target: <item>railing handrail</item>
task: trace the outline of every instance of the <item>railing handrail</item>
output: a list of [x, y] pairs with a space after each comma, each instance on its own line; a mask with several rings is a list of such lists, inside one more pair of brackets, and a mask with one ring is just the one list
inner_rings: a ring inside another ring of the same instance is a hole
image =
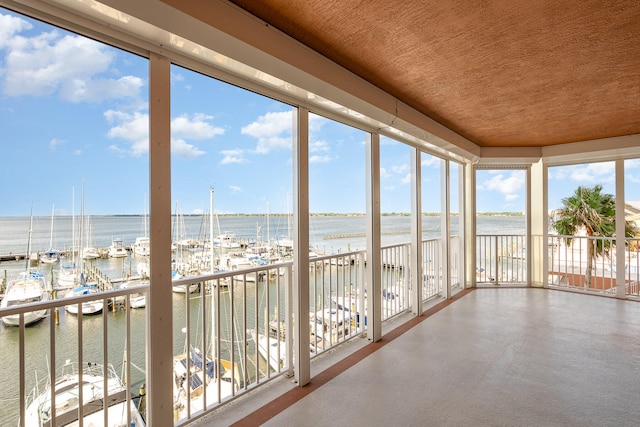
[[140, 293], [149, 292], [150, 284], [141, 284], [134, 286], [113, 290], [101, 291], [97, 293], [78, 296], [56, 298], [45, 301], [26, 304], [22, 304], [10, 307], [0, 308], [0, 317], [2, 317], [46, 309], [53, 309], [75, 304], [99, 300], [104, 300], [116, 297]]

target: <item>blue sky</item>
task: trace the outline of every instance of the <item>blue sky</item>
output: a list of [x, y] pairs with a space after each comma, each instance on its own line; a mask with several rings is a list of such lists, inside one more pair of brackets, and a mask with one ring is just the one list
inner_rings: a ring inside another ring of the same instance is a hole
[[[146, 59], [13, 13], [0, 8], [0, 126], [2, 141], [0, 216], [28, 215], [32, 204], [36, 215], [50, 215], [53, 204], [58, 214], [71, 214], [73, 193], [78, 214], [83, 182], [86, 214], [143, 214], [148, 197], [148, 63]], [[291, 106], [173, 65], [172, 70], [172, 199], [183, 214], [208, 211], [210, 185], [215, 187], [215, 211], [247, 213], [284, 212], [291, 210], [292, 194]], [[312, 114], [310, 121], [310, 211], [315, 212], [365, 212], [365, 132]], [[381, 146], [381, 204], [383, 212], [407, 212], [410, 208], [409, 148], [384, 137]], [[478, 212], [524, 211], [524, 175], [521, 170], [480, 171], [477, 181]], [[602, 184], [613, 194], [613, 163], [551, 169], [549, 176], [550, 209], [580, 185]], [[426, 154], [423, 158], [423, 211], [440, 211], [440, 160]], [[639, 175], [635, 163], [628, 160], [627, 200], [640, 200], [640, 196], [632, 194]], [[452, 210], [457, 210], [457, 199], [453, 193]]]

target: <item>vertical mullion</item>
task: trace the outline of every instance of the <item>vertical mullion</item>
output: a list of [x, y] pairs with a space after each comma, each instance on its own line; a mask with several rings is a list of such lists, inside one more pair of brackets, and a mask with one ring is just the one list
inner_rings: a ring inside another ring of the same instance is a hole
[[149, 288], [146, 307], [146, 345], [147, 425], [161, 424], [173, 419], [173, 316], [171, 274], [171, 130], [170, 90], [171, 82], [171, 63], [169, 59], [156, 53], [150, 53], [149, 60], [149, 182], [150, 203], [149, 226], [151, 247], [150, 254], [150, 281], [154, 285]]

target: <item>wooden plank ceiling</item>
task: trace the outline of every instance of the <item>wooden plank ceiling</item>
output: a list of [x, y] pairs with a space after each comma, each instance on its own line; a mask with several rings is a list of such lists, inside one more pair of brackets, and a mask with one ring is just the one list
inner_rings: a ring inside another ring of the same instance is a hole
[[537, 147], [640, 133], [640, 0], [493, 1], [475, 0], [424, 1], [418, 0], [230, 0], [236, 5], [306, 45], [482, 147]]

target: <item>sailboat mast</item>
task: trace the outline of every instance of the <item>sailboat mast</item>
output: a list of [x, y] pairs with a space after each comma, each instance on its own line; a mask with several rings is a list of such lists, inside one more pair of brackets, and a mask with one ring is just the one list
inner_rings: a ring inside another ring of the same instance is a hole
[[270, 204], [268, 200], [267, 203], [267, 244], [270, 244]]
[[52, 249], [53, 247], [53, 236], [54, 218], [55, 204], [53, 204], [52, 207], [51, 221], [50, 230], [50, 240], [49, 249]]
[[75, 245], [76, 244], [75, 237], [75, 188], [76, 187], [72, 186], [72, 232], [71, 253], [72, 265], [75, 269]]
[[212, 185], [210, 188], [210, 195], [209, 218], [209, 223], [210, 245], [210, 272], [213, 273], [214, 271], [214, 228], [213, 217], [214, 213], [213, 209], [214, 205], [214, 188]]
[[28, 272], [30, 260], [31, 243], [32, 235], [33, 213], [33, 204], [32, 202], [30, 216], [30, 220], [28, 236], [27, 252], [25, 257], [26, 263], [25, 268]]

